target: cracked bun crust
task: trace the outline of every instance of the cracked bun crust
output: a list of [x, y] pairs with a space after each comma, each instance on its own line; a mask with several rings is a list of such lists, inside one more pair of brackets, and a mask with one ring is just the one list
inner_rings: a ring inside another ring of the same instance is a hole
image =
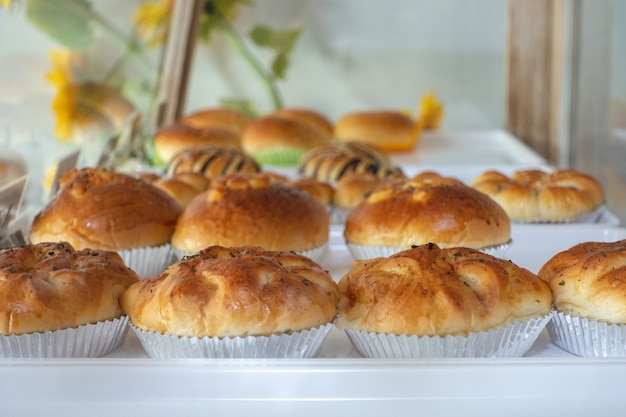
[[320, 247], [328, 241], [329, 231], [329, 218], [326, 207], [319, 202], [309, 193], [277, 181], [272, 174], [234, 174], [221, 177], [214, 181], [206, 192], [201, 194], [184, 210], [179, 219], [171, 243], [176, 250], [189, 253], [193, 253], [211, 245], [234, 246], [260, 246], [268, 250], [282, 250], [303, 251]]
[[604, 202], [604, 196], [601, 184], [591, 176], [569, 169], [547, 172], [532, 169], [515, 171], [510, 177], [496, 171], [488, 171], [476, 177], [472, 182], [472, 187], [488, 195], [500, 204], [505, 209], [512, 221], [537, 222], [554, 222], [571, 220], [582, 214], [591, 212], [601, 206]]
[[118, 318], [124, 315], [118, 300], [122, 292], [132, 284], [139, 281], [137, 274], [126, 267], [120, 256], [115, 252], [92, 250], [75, 251], [67, 242], [43, 243], [7, 249], [0, 251], [0, 334], [6, 335], [59, 330]]
[[332, 322], [336, 315], [339, 297], [337, 285], [325, 270], [308, 258], [291, 252], [267, 251], [257, 247], [229, 247], [213, 246], [168, 267], [160, 276], [142, 281], [130, 287], [120, 298], [121, 304], [135, 326], [145, 330], [190, 337], [203, 337], [268, 336], [272, 334], [289, 333], [308, 329]]
[[71, 170], [61, 178], [59, 191], [43, 210], [35, 216], [29, 238], [31, 243], [67, 241], [76, 249], [87, 248], [109, 250], [123, 250], [142, 247], [158, 246], [169, 242], [181, 209], [174, 199], [161, 190], [143, 180], [97, 168], [85, 168]]
[[442, 249], [434, 244], [426, 244], [409, 249], [388, 257], [354, 262], [351, 268], [339, 282], [340, 297], [339, 314], [335, 324], [340, 328], [348, 328], [362, 331], [425, 336], [444, 335], [465, 336], [470, 332], [478, 332], [549, 314], [551, 306], [551, 294], [547, 285], [534, 274], [512, 263], [469, 248], [454, 248]]
[[408, 248], [412, 246], [433, 242], [442, 247], [464, 246], [476, 249], [488, 248], [508, 243], [511, 239], [510, 220], [502, 208], [489, 197], [455, 179], [443, 177], [434, 173], [427, 172], [419, 175], [408, 181], [403, 180], [387, 181], [370, 194], [367, 198], [350, 212], [346, 220], [344, 236], [348, 243], [377, 246]]
[[545, 263], [538, 273], [539, 277], [548, 283], [552, 291], [554, 298], [553, 302], [556, 309], [563, 313], [616, 324], [626, 324], [626, 240], [612, 242], [583, 242], [555, 255]]

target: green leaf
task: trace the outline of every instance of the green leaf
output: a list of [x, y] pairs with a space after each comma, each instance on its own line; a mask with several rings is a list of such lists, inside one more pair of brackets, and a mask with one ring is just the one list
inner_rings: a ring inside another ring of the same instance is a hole
[[301, 33], [301, 29], [283, 30], [275, 30], [265, 26], [255, 26], [251, 31], [249, 35], [255, 44], [262, 47], [266, 47], [274, 50], [276, 55], [271, 65], [273, 77], [280, 79], [284, 79], [289, 65], [289, 55], [294, 47]]
[[69, 49], [82, 50], [86, 49], [93, 44], [94, 36], [89, 17], [90, 15], [91, 4], [85, 0], [58, 0], [54, 1], [46, 0], [28, 0], [26, 8], [26, 16], [37, 28]]

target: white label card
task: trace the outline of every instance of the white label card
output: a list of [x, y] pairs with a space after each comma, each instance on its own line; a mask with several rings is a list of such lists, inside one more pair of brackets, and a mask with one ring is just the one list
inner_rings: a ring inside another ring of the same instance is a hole
[[14, 180], [0, 188], [0, 224], [2, 229], [6, 229], [12, 220], [16, 218], [20, 208], [28, 181], [28, 175], [25, 175]]
[[71, 153], [65, 157], [60, 160], [57, 166], [54, 179], [50, 191], [50, 196], [53, 196], [58, 191], [59, 187], [59, 181], [62, 176], [66, 173], [72, 169], [76, 167], [80, 151], [78, 150]]

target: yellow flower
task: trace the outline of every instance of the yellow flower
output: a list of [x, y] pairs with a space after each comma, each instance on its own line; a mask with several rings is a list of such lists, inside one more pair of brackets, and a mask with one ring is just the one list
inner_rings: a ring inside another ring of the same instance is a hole
[[418, 120], [423, 130], [437, 130], [440, 126], [444, 113], [444, 108], [442, 103], [438, 99], [434, 93], [430, 92], [421, 98], [418, 111]]
[[57, 93], [51, 105], [56, 116], [55, 132], [60, 140], [65, 141], [80, 139], [81, 135], [87, 136], [112, 133], [120, 130], [127, 118], [134, 112], [134, 108], [130, 102], [123, 97], [119, 91], [107, 85], [90, 82], [77, 82], [76, 77], [73, 70], [80, 64], [79, 57], [67, 51], [54, 51], [49, 55], [53, 65], [53, 70], [46, 74], [48, 81], [57, 88]]
[[12, 0], [0, 0], [0, 6], [2, 6], [8, 9], [11, 6]]
[[132, 21], [137, 27], [137, 34], [143, 38], [147, 43], [149, 47], [154, 48], [164, 43], [167, 35], [168, 27], [173, 5], [173, 0], [159, 0], [149, 2], [139, 5], [132, 17]]

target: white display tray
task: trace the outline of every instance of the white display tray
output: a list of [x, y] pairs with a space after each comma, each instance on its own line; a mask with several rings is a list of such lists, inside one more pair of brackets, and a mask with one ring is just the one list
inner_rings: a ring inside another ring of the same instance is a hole
[[[626, 372], [626, 359], [590, 359], [575, 357], [553, 346], [544, 332], [525, 357], [512, 359], [378, 360], [358, 357], [344, 333], [333, 329], [318, 358], [301, 360], [226, 359], [158, 360], [147, 358], [132, 331], [123, 346], [104, 359], [0, 359], [0, 372], [3, 382], [0, 396], [4, 415], [11, 416], [43, 414], [47, 416], [180, 415], [314, 416], [357, 415], [497, 416], [586, 415], [623, 416], [623, 376]], [[513, 243], [505, 257], [535, 273], [551, 255], [582, 241], [611, 241], [626, 238], [626, 229], [593, 227], [582, 225], [520, 227], [513, 228]], [[337, 280], [349, 269], [352, 259], [344, 244], [341, 227], [333, 227], [327, 252], [320, 262]]]

